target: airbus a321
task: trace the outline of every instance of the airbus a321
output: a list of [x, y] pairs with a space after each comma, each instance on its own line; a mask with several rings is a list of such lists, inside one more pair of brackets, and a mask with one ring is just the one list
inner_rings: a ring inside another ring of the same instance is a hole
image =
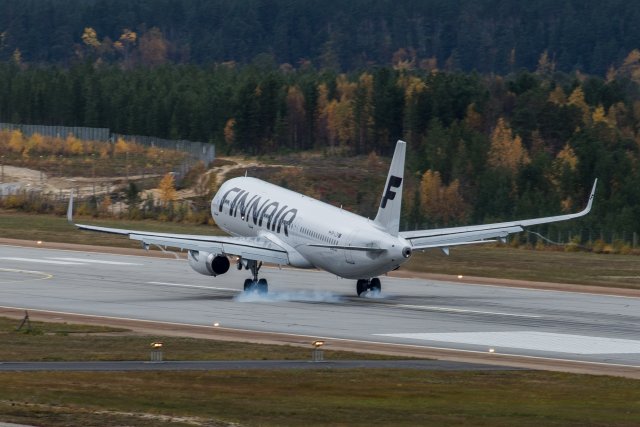
[[[411, 231], [399, 231], [406, 143], [398, 140], [375, 220], [371, 220], [304, 195], [251, 177], [240, 177], [228, 180], [220, 188], [211, 201], [211, 213], [217, 225], [231, 237], [159, 233], [77, 224], [78, 229], [125, 235], [140, 242], [148, 249], [149, 245], [180, 248], [188, 251], [188, 264], [198, 273], [209, 276], [216, 276], [226, 273], [230, 267], [230, 256], [235, 260], [237, 268], [250, 271], [251, 277], [244, 280], [244, 291], [265, 293], [269, 290], [267, 280], [259, 277], [260, 267], [265, 263], [309, 269], [318, 268], [347, 279], [356, 279], [356, 290], [358, 295], [368, 291], [378, 292], [382, 289], [379, 276], [396, 269], [409, 260], [414, 251], [439, 248], [448, 254], [449, 247], [503, 240], [510, 234], [523, 231], [524, 227], [567, 220], [587, 215], [592, 206], [597, 180], [593, 186], [586, 208], [577, 213], [508, 222], [481, 225]], [[72, 224], [73, 195], [69, 204], [67, 215]]]

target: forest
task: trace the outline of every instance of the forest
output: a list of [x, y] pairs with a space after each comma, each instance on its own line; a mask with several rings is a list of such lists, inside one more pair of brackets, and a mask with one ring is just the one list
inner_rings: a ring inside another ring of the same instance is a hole
[[567, 212], [581, 209], [595, 177], [601, 182], [594, 214], [581, 222], [579, 226], [630, 235], [640, 228], [640, 134], [640, 52], [634, 50], [605, 78], [553, 71], [542, 55], [535, 71], [523, 71], [505, 76], [401, 69], [381, 67], [358, 73], [337, 73], [324, 70], [290, 70], [228, 65], [204, 66], [167, 64], [151, 68], [124, 69], [117, 66], [86, 62], [67, 69], [55, 66], [21, 66], [11, 61], [0, 64], [0, 121], [109, 127], [117, 132], [216, 142], [219, 153], [262, 155], [314, 150], [333, 156], [390, 155], [396, 140], [402, 138], [409, 142], [409, 174], [405, 208], [405, 224], [440, 226]]
[[[248, 63], [266, 57], [278, 64], [288, 64], [296, 68], [306, 64], [340, 72], [360, 71], [373, 66], [386, 66], [405, 61], [418, 68], [502, 74], [536, 67], [539, 56], [546, 51], [559, 72], [577, 71], [604, 76], [608, 69], [640, 45], [640, 33], [636, 30], [640, 17], [640, 3], [617, 0], [540, 0], [529, 2], [514, 0], [353, 0], [349, 1], [261, 0], [0, 0], [0, 60], [7, 60], [17, 54], [28, 63], [51, 63], [68, 66], [90, 55], [85, 48], [83, 34], [85, 27], [95, 30], [94, 46], [104, 61], [123, 61], [128, 64], [188, 63], [204, 65], [226, 62]], [[136, 49], [132, 45], [131, 33], [138, 35]]]
[[321, 153], [328, 160], [361, 156], [353, 167], [379, 169], [377, 158], [391, 155], [396, 139], [406, 139], [409, 148], [403, 226], [445, 226], [554, 214], [581, 209], [595, 177], [600, 179], [594, 213], [583, 220], [559, 227], [579, 232], [584, 240], [599, 237], [628, 239], [640, 230], [640, 73], [640, 33], [631, 28], [640, 5], [615, 2], [537, 1], [535, 7], [505, 0], [477, 2], [468, 1], [376, 2], [366, 9], [362, 1], [319, 6], [311, 2], [288, 2], [276, 0], [202, 1], [198, 0], [80, 1], [0, 1], [4, 12], [0, 17], [0, 122], [31, 124], [106, 127], [114, 132], [216, 143], [217, 153], [260, 156], [287, 155], [303, 152]]

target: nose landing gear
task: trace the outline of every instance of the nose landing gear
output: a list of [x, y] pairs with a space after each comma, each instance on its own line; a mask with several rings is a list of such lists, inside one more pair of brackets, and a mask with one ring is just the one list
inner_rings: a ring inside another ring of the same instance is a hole
[[381, 292], [381, 283], [380, 279], [376, 277], [377, 278], [366, 279], [362, 279], [358, 280], [356, 285], [356, 289], [358, 296], [367, 291], [374, 292], [378, 293]]

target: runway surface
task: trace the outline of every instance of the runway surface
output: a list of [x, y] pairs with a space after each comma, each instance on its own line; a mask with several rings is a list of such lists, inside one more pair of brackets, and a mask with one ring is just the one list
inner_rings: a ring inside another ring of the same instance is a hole
[[331, 343], [346, 340], [368, 343], [382, 343], [399, 348], [423, 348], [455, 350], [463, 354], [487, 354], [523, 356], [532, 360], [571, 361], [589, 362], [594, 366], [615, 366], [634, 369], [640, 368], [640, 298], [624, 297], [461, 284], [417, 279], [382, 278], [383, 293], [362, 298], [355, 296], [355, 283], [322, 272], [285, 269], [263, 268], [260, 276], [269, 279], [269, 296], [245, 295], [240, 290], [248, 272], [232, 268], [227, 274], [214, 278], [200, 275], [190, 269], [186, 261], [167, 259], [8, 246], [0, 246], [0, 306], [174, 323], [178, 325], [199, 325], [262, 332], [309, 336], [327, 339], [328, 349]]

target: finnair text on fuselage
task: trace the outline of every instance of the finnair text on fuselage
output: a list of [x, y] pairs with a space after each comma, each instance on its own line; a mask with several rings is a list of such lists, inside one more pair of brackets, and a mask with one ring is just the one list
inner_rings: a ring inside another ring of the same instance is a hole
[[[282, 232], [287, 236], [289, 235], [288, 230], [296, 216], [298, 211], [296, 208], [291, 208], [287, 205], [280, 207], [281, 202], [273, 201], [268, 198], [261, 203], [262, 197], [256, 194], [250, 196], [250, 192], [237, 187], [233, 187], [225, 192], [218, 205], [218, 211], [222, 213], [226, 206], [228, 215], [235, 218], [240, 214], [241, 219], [248, 222], [252, 221], [254, 225], [262, 227], [264, 222], [267, 229], [278, 234]], [[215, 205], [211, 208], [215, 216]]]

